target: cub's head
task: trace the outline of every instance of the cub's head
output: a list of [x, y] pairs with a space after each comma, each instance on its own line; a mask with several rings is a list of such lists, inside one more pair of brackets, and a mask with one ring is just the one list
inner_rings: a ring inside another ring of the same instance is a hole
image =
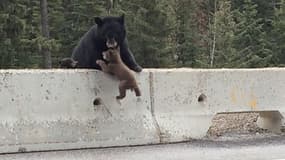
[[117, 63], [121, 62], [120, 51], [119, 47], [117, 47], [113, 49], [108, 49], [108, 50], [103, 52], [103, 59], [111, 63]]
[[116, 48], [116, 47], [121, 45], [125, 39], [126, 35], [126, 33], [124, 15], [123, 15], [119, 17], [114, 17], [110, 16], [102, 18], [98, 17], [95, 17], [95, 22], [97, 25], [97, 32], [98, 36], [104, 40], [104, 44], [105, 43], [107, 48]]

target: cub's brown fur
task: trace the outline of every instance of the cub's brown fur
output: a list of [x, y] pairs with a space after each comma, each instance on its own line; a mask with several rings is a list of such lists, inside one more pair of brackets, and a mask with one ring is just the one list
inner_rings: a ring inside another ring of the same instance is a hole
[[134, 90], [136, 95], [137, 96], [141, 96], [141, 94], [140, 90], [138, 86], [135, 78], [132, 71], [125, 65], [121, 59], [120, 55], [120, 51], [119, 47], [118, 47], [114, 49], [110, 49], [104, 52], [103, 51], [103, 56], [106, 61], [108, 61], [108, 64], [107, 64], [102, 60], [97, 60], [96, 63], [101, 67], [103, 72], [109, 73], [115, 75], [120, 81], [119, 87], [119, 91], [120, 95], [115, 97], [118, 99], [123, 99], [126, 95], [126, 90], [129, 89]]

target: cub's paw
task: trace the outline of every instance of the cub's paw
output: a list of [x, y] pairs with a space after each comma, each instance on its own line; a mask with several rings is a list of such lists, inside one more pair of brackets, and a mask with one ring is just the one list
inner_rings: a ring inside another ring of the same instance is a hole
[[105, 64], [106, 63], [102, 60], [96, 60], [96, 63], [99, 65]]

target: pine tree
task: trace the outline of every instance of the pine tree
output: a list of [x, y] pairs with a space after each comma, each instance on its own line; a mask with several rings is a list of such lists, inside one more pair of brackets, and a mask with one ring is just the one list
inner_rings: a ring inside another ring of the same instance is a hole
[[285, 25], [285, 0], [282, 0], [278, 2], [280, 3], [276, 3], [275, 10], [275, 16], [273, 22], [273, 29], [271, 32], [271, 43], [272, 41], [274, 59], [272, 63], [275, 65], [278, 65], [285, 66]]
[[127, 34], [131, 50], [133, 51], [138, 63], [145, 67], [167, 67], [171, 61], [171, 56], [166, 48], [166, 43], [168, 35], [167, 32], [168, 28], [166, 24], [167, 20], [166, 14], [161, 11], [159, 7], [161, 2], [157, 0], [153, 1], [133, 0], [127, 1], [122, 1], [118, 7], [122, 13], [126, 13], [127, 27]]
[[175, 11], [177, 24], [176, 27], [176, 41], [177, 49], [176, 47], [177, 61], [179, 66], [185, 66], [192, 67], [196, 65], [196, 61], [197, 47], [194, 43], [195, 36], [197, 36], [197, 32], [195, 32], [196, 27], [195, 25], [194, 16], [193, 12], [189, 12], [189, 10], [194, 10], [195, 4], [190, 1], [186, 0], [177, 1], [176, 2]]
[[268, 66], [268, 65], [271, 60], [272, 56], [272, 52], [269, 47], [270, 45], [268, 40], [266, 37], [266, 33], [263, 29], [262, 19], [257, 16], [257, 5], [250, 0], [244, 0], [244, 3], [239, 10], [236, 10], [235, 15], [237, 22], [237, 30], [235, 34], [235, 40], [234, 45], [237, 50], [237, 54], [234, 57], [233, 62], [234, 60], [233, 66], [238, 67], [264, 67]]
[[0, 68], [15, 68], [21, 63], [23, 63], [23, 61], [27, 62], [28, 58], [25, 57], [29, 57], [22, 52], [23, 47], [22, 42], [24, 39], [20, 38], [24, 35], [26, 26], [25, 20], [23, 20], [27, 11], [25, 4], [27, 1], [14, 0], [12, 1], [1, 1], [0, 6], [0, 49]]

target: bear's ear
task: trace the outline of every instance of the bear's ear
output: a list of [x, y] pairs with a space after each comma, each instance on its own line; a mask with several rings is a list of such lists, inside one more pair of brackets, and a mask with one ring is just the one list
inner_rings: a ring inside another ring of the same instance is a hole
[[125, 18], [124, 19], [125, 15], [123, 13], [119, 18], [119, 22], [122, 24], [124, 24]]
[[95, 17], [94, 20], [97, 25], [100, 26], [103, 24], [103, 20], [99, 17]]

